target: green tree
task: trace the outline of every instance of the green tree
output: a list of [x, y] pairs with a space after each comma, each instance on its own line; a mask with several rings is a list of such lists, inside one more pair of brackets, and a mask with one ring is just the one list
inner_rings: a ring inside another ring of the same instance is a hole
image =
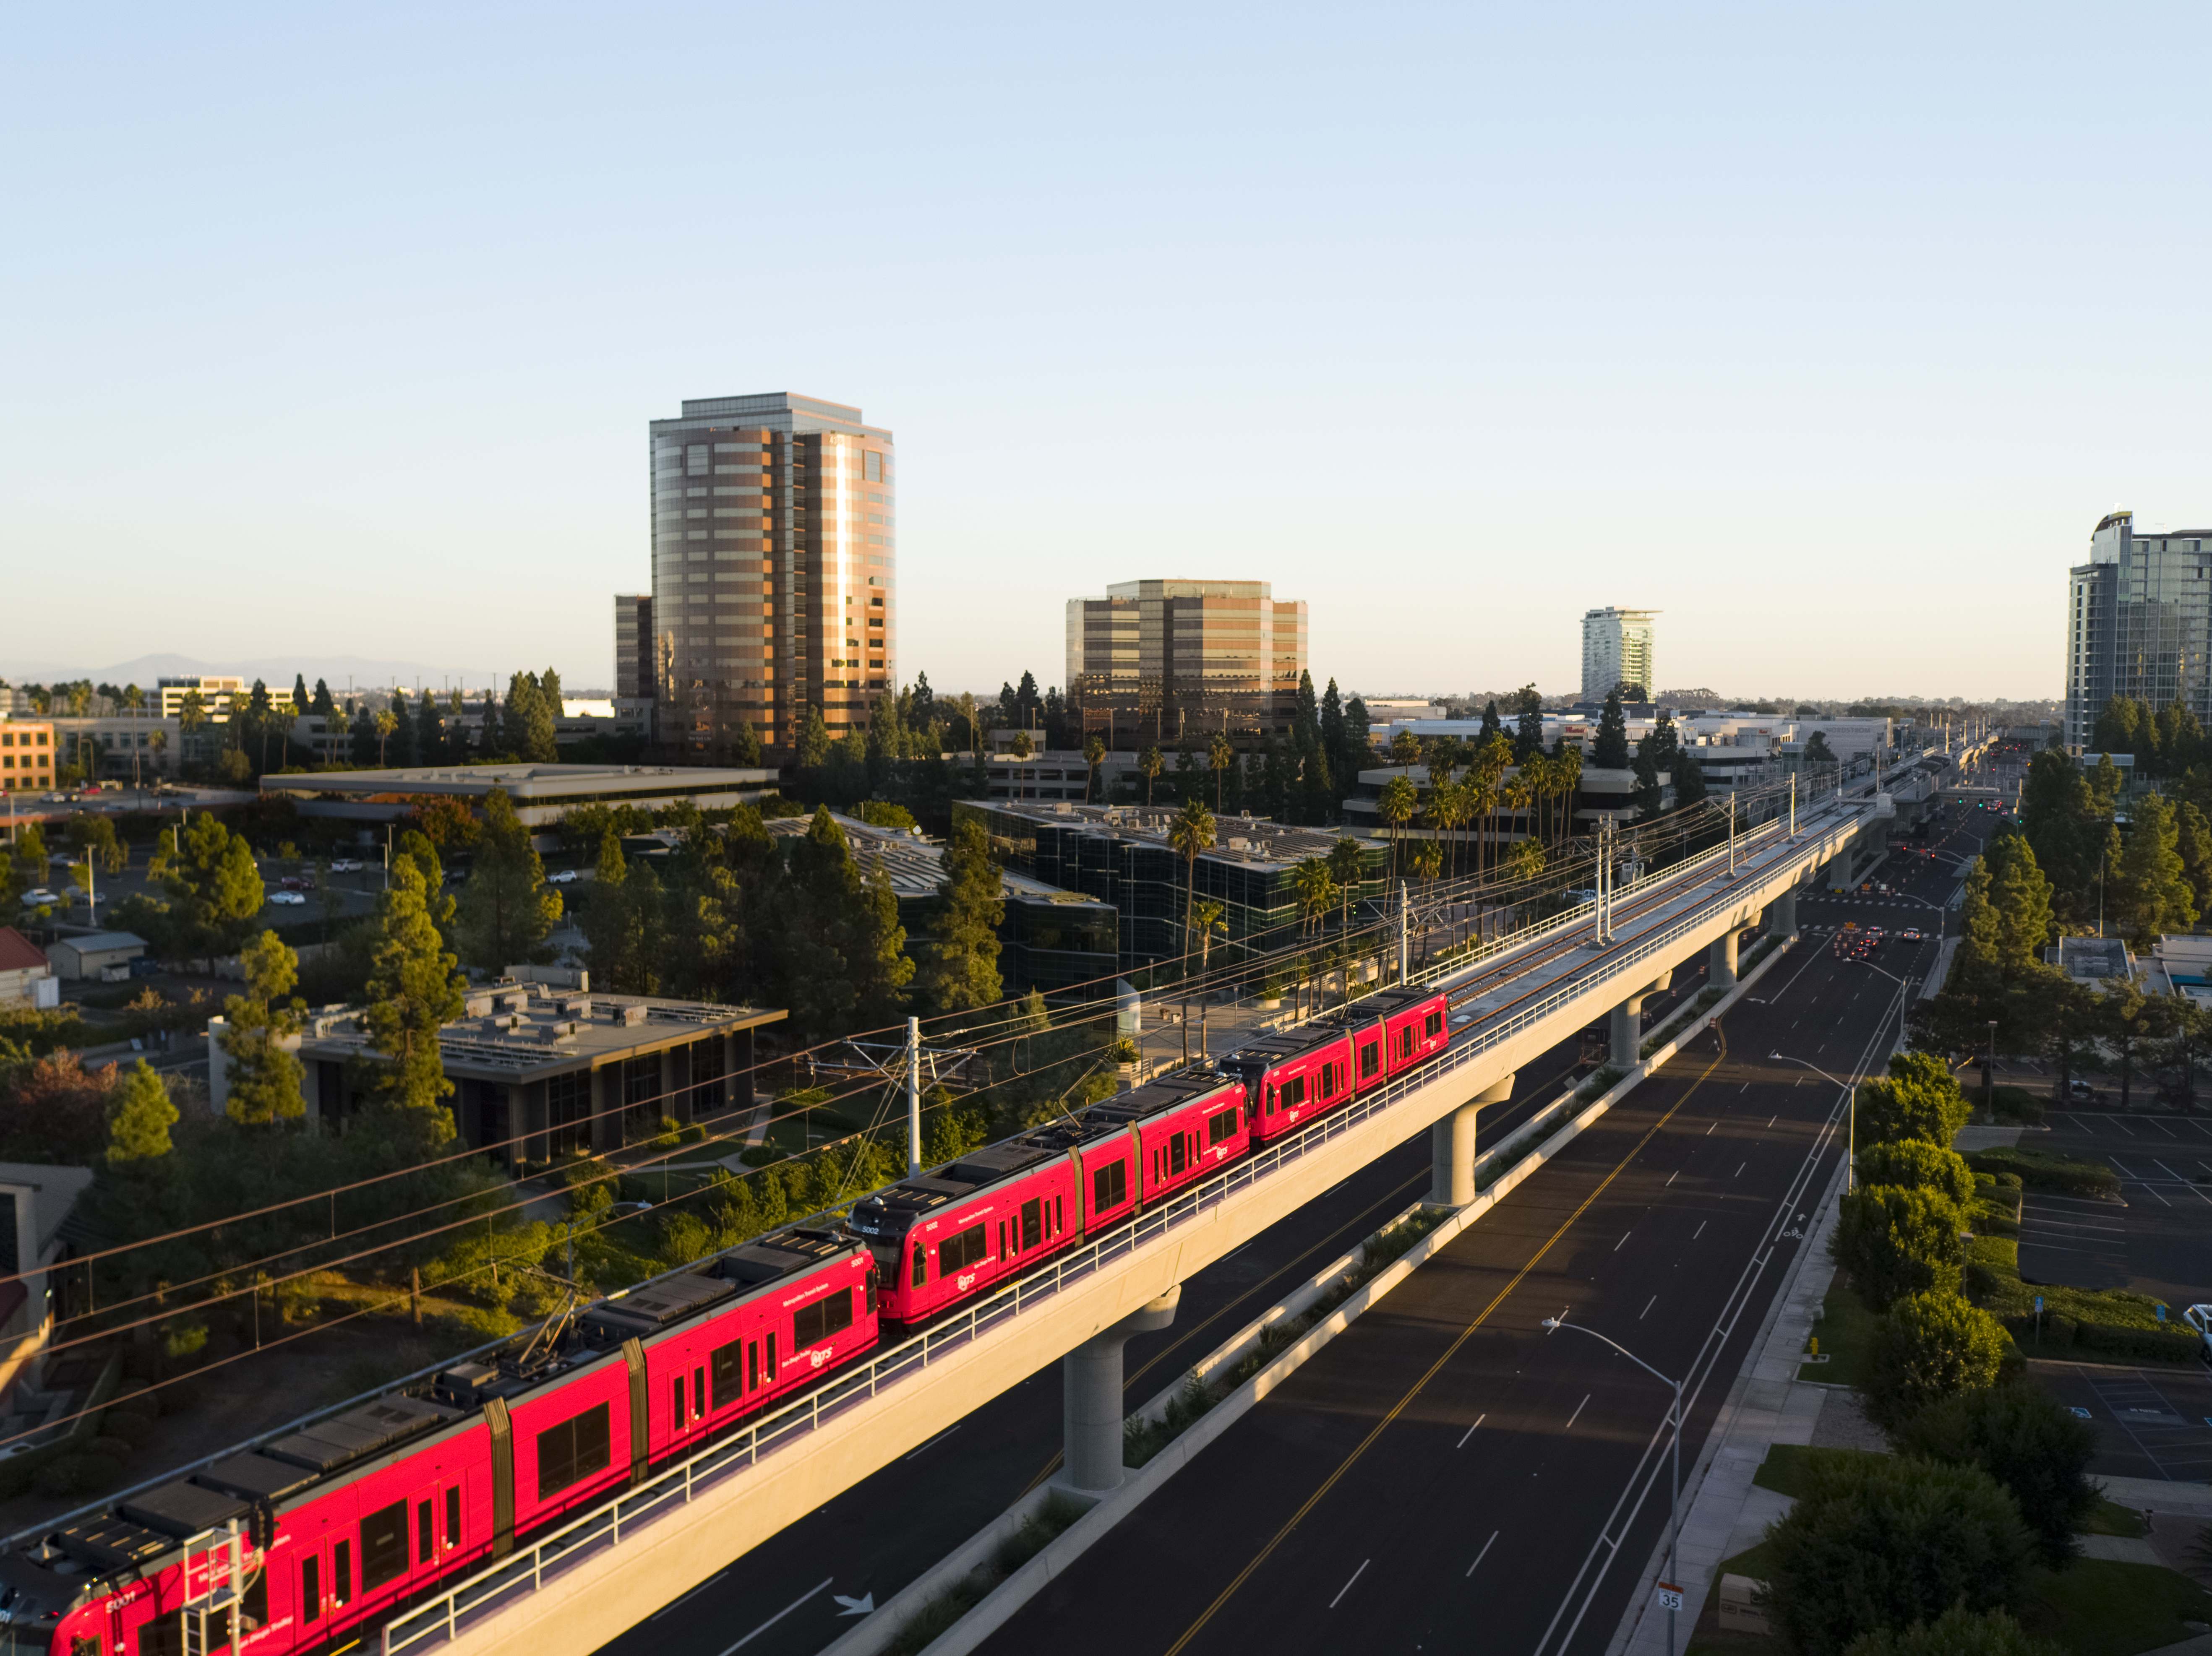
[[1196, 859], [1216, 844], [1216, 820], [1200, 798], [1187, 798], [1170, 827], [1168, 839], [1171, 849], [1186, 861], [1186, 903], [1182, 927], [1184, 971], [1188, 972], [1188, 956], [1192, 948], [1192, 920], [1194, 901], [1194, 874]]
[[267, 900], [265, 889], [247, 844], [210, 812], [193, 815], [179, 833], [158, 844], [149, 866], [149, 877], [161, 885], [171, 899], [167, 913], [171, 945], [177, 954], [204, 959], [236, 949], [243, 941]]
[[1883, 1456], [1864, 1456], [1843, 1464], [1815, 1465], [1796, 1507], [1769, 1531], [1769, 1610], [1786, 1645], [1802, 1656], [1838, 1656], [1857, 1638], [1931, 1621], [1957, 1604], [1974, 1611], [2015, 1608], [2023, 1601], [2033, 1565], [2033, 1542], [2009, 1495], [1980, 1470]]
[[1157, 746], [1150, 746], [1144, 749], [1139, 761], [1139, 767], [1146, 780], [1146, 804], [1148, 809], [1152, 805], [1155, 782], [1165, 767], [1164, 756]]
[[1917, 1622], [1902, 1629], [1887, 1629], [1863, 1634], [1847, 1647], [1844, 1656], [2066, 1656], [2062, 1646], [2029, 1635], [2016, 1620], [2002, 1609], [1977, 1613], [1955, 1604], [1932, 1621]]
[[2181, 858], [2196, 912], [2200, 917], [2212, 913], [2212, 823], [2197, 804], [2185, 801], [2175, 810], [2176, 847]]
[[1208, 747], [1208, 763], [1214, 774], [1216, 792], [1215, 809], [1218, 812], [1222, 808], [1221, 793], [1223, 780], [1236, 761], [1235, 749], [1225, 734], [1216, 732], [1211, 739]]
[[503, 736], [507, 746], [519, 759], [533, 763], [551, 763], [558, 758], [554, 725], [559, 707], [548, 700], [540, 675], [531, 673], [512, 674], [503, 721]]
[[1849, 1271], [1853, 1287], [1871, 1308], [1880, 1311], [1908, 1296], [1938, 1290], [1956, 1294], [1964, 1258], [1960, 1208], [1947, 1197], [1932, 1189], [1892, 1186], [1862, 1186], [1842, 1196], [1832, 1250], [1838, 1264]]
[[561, 896], [546, 887], [541, 859], [504, 788], [494, 788], [485, 798], [482, 826], [469, 878], [459, 895], [455, 924], [461, 958], [471, 966], [495, 973], [510, 965], [542, 962], [551, 956], [545, 940], [563, 913]]
[[1004, 919], [1003, 876], [990, 855], [988, 838], [978, 820], [964, 816], [955, 823], [945, 852], [939, 889], [942, 901], [934, 949], [916, 974], [915, 993], [922, 1004], [939, 1013], [964, 1010], [997, 1002], [1004, 990], [998, 963], [1001, 947], [998, 931]]
[[389, 1061], [371, 1070], [373, 1094], [422, 1143], [434, 1147], [449, 1141], [456, 1131], [452, 1114], [442, 1101], [454, 1089], [444, 1073], [439, 1032], [465, 1010], [465, 985], [434, 921], [421, 870], [411, 858], [394, 862], [391, 886], [380, 900], [370, 974], [364, 992], [371, 1047]]
[[1624, 769], [1629, 766], [1630, 755], [1620, 693], [1617, 687], [1606, 694], [1591, 750], [1591, 763], [1599, 768]]
[[179, 1115], [159, 1073], [142, 1058], [125, 1073], [108, 1101], [106, 1160], [111, 1168], [143, 1165], [169, 1155], [172, 1148], [170, 1131]]
[[1939, 1398], [1913, 1414], [1894, 1435], [1899, 1452], [1947, 1464], [1978, 1466], [2010, 1492], [2037, 1540], [2043, 1561], [2051, 1568], [2064, 1568], [2078, 1553], [2077, 1532], [2086, 1525], [2100, 1498], [2087, 1473], [2097, 1447], [2094, 1430], [2039, 1386], [2019, 1380]]
[[1400, 848], [1404, 829], [1416, 814], [1419, 802], [1418, 790], [1403, 773], [1390, 778], [1382, 789], [1377, 801], [1377, 814], [1391, 832], [1391, 878], [1396, 879]]
[[830, 756], [830, 740], [827, 726], [818, 706], [810, 705], [801, 727], [797, 746], [797, 761], [802, 767], [812, 769], [823, 765]]
[[2129, 941], [2139, 950], [2147, 952], [2161, 933], [2192, 927], [2197, 916], [2194, 895], [2179, 844], [2179, 827], [2173, 811], [2160, 794], [2146, 792], [2134, 802], [2130, 830], [2122, 863], [2125, 892], [2124, 923]]
[[1941, 1059], [1924, 1052], [1905, 1052], [1892, 1057], [1886, 1077], [1861, 1083], [1856, 1101], [1856, 1134], [1859, 1143], [1869, 1145], [1910, 1138], [1948, 1147], [1972, 1113], [1949, 1068]]
[[788, 843], [778, 902], [783, 989], [804, 1038], [818, 1040], [858, 1028], [881, 1028], [898, 1015], [901, 994], [915, 973], [915, 963], [904, 955], [905, 931], [898, 921], [896, 898], [880, 865], [864, 877], [842, 832], [824, 807], [817, 809], [806, 833]]
[[1858, 1182], [1863, 1186], [1888, 1186], [1924, 1189], [1941, 1196], [1962, 1210], [1972, 1202], [1974, 1192], [1974, 1177], [1964, 1158], [1954, 1150], [1918, 1139], [1908, 1138], [1869, 1145], [1861, 1149], [1855, 1161]]
[[284, 1044], [298, 1034], [303, 1004], [295, 998], [286, 1000], [297, 982], [297, 956], [273, 931], [265, 931], [240, 951], [246, 992], [226, 998], [226, 1028], [220, 1040], [229, 1074], [226, 1114], [241, 1125], [265, 1125], [305, 1114], [303, 1065], [295, 1049]]
[[1993, 835], [1982, 856], [1990, 874], [1986, 895], [1996, 923], [1993, 957], [2000, 973], [2013, 982], [2022, 980], [2045, 965], [2043, 954], [2053, 933], [2051, 883], [2043, 873], [2028, 839], [2008, 828]]
[[1100, 738], [1093, 735], [1085, 741], [1083, 750], [1087, 769], [1085, 802], [1096, 801], [1097, 796], [1097, 770], [1107, 753], [1106, 743]]
[[1954, 1292], [1937, 1290], [1908, 1295], [1892, 1303], [1877, 1328], [1866, 1395], [1868, 1412], [1879, 1424], [1893, 1428], [1935, 1400], [1957, 1393], [1989, 1387], [1996, 1382], [2010, 1341], [1996, 1319]]

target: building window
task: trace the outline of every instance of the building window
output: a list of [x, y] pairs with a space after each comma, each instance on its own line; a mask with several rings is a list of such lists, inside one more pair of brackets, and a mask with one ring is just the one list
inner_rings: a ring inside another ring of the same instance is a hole
[[865, 482], [879, 482], [883, 480], [882, 454], [878, 451], [865, 451], [863, 463]]
[[550, 1077], [546, 1084], [548, 1139], [548, 1156], [556, 1158], [571, 1153], [584, 1153], [590, 1149], [590, 1071], [578, 1071]]

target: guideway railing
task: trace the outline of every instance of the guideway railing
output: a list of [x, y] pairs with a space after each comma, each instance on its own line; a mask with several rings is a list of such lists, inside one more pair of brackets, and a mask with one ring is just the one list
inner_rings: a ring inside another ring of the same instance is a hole
[[[1216, 1174], [861, 1364], [720, 1442], [665, 1469], [629, 1494], [538, 1538], [523, 1550], [390, 1619], [381, 1631], [385, 1656], [395, 1656], [433, 1639], [456, 1637], [463, 1623], [620, 1543], [623, 1532], [747, 1468], [782, 1446], [820, 1430], [838, 1416], [1073, 1283], [1090, 1277], [1425, 1089], [1443, 1077], [1528, 1031], [1609, 980], [1626, 976], [1710, 919], [1709, 913], [1693, 912], [1646, 933], [1497, 1022], [1462, 1031], [1438, 1059]], [[1706, 858], [1665, 870], [1666, 878], [1678, 879]], [[1737, 858], [1771, 853], [1771, 845], [1749, 852], [1738, 841]], [[1456, 962], [1446, 978], [1466, 970]]]

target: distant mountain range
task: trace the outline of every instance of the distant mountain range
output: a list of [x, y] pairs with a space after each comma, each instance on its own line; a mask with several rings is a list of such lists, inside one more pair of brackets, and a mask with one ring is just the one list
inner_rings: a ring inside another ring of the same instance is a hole
[[160, 677], [222, 674], [264, 681], [273, 688], [289, 689], [295, 675], [304, 674], [310, 687], [319, 676], [337, 694], [344, 695], [349, 681], [356, 688], [422, 685], [441, 688], [452, 682], [477, 687], [495, 680], [503, 686], [508, 673], [485, 667], [465, 668], [349, 655], [312, 659], [273, 658], [203, 661], [172, 653], [155, 653], [101, 667], [0, 658], [0, 676], [11, 684], [40, 683], [88, 679], [94, 683], [132, 684], [150, 689]]

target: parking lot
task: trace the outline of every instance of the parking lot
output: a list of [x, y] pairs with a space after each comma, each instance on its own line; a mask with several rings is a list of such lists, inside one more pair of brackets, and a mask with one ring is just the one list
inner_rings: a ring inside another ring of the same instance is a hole
[[2200, 1371], [2131, 1368], [2031, 1359], [2030, 1374], [2063, 1403], [2089, 1421], [2098, 1437], [2098, 1453], [2089, 1470], [2095, 1475], [2199, 1482], [2212, 1479], [2212, 1376]]
[[2121, 1204], [2029, 1192], [2024, 1201], [2018, 1263], [2024, 1279], [2093, 1289], [2124, 1288], [2155, 1296], [2176, 1308], [2212, 1299], [2212, 1119], [2167, 1113], [2066, 1110], [2052, 1113], [2043, 1129], [2023, 1132], [2022, 1145], [2110, 1167], [2121, 1180]]

